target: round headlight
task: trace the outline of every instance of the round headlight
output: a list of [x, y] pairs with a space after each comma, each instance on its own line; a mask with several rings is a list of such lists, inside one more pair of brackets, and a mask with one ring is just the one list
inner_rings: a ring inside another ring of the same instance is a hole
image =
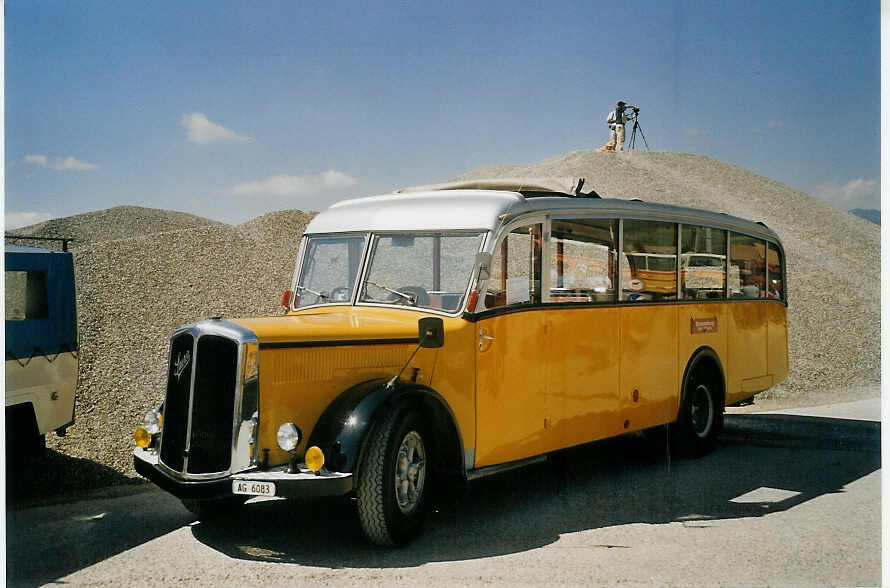
[[293, 423], [285, 422], [279, 428], [277, 434], [277, 443], [282, 450], [289, 452], [294, 450], [300, 442], [300, 431]]
[[162, 417], [160, 411], [157, 409], [152, 409], [145, 414], [143, 422], [143, 425], [146, 431], [151, 435], [155, 435], [161, 430], [162, 422]]

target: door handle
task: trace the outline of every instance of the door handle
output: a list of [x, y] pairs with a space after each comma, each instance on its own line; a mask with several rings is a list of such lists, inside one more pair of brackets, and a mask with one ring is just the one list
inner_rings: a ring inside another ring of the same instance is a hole
[[485, 341], [491, 341], [495, 339], [494, 337], [486, 333], [484, 329], [480, 327], [479, 332], [479, 350], [482, 351], [484, 350], [484, 345]]

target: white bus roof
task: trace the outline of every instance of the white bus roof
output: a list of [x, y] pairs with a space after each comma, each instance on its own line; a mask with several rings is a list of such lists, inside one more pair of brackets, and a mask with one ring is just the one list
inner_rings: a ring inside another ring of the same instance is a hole
[[[471, 182], [456, 182], [425, 187], [403, 189], [399, 192], [338, 202], [316, 216], [307, 227], [304, 233], [311, 234], [376, 231], [414, 231], [493, 230], [503, 223], [524, 214], [545, 213], [560, 216], [614, 217], [658, 220], [719, 227], [778, 242], [777, 234], [765, 225], [725, 214], [685, 207], [626, 199], [573, 196], [577, 182], [539, 180], [535, 183], [516, 183], [523, 180], [475, 180]], [[477, 186], [492, 186], [488, 189], [481, 189]]]

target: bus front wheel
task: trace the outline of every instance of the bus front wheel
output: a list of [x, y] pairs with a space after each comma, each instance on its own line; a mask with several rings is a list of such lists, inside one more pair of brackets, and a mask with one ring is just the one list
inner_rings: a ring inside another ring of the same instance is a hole
[[425, 517], [429, 491], [427, 481], [431, 476], [430, 467], [432, 463], [430, 452], [428, 429], [418, 413], [400, 406], [389, 413], [371, 432], [358, 475], [356, 494], [359, 518], [362, 529], [369, 541], [382, 546], [392, 546], [406, 543], [419, 534]]

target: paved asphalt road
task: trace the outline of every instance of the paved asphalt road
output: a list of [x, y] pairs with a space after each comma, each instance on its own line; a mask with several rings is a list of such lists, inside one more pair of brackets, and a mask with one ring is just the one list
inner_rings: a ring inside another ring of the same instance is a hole
[[368, 547], [358, 531], [352, 504], [342, 501], [295, 503], [273, 500], [251, 504], [233, 521], [215, 528], [198, 522], [172, 497], [157, 490], [7, 512], [7, 581], [11, 587], [48, 584], [93, 585], [375, 585], [558, 584], [581, 585], [880, 585], [881, 577], [880, 405], [877, 400], [786, 414], [731, 414], [722, 443], [713, 454], [694, 461], [669, 461], [660, 443], [634, 438], [606, 441], [570, 451], [553, 462], [479, 481], [433, 514], [421, 539], [402, 549], [386, 550]]

